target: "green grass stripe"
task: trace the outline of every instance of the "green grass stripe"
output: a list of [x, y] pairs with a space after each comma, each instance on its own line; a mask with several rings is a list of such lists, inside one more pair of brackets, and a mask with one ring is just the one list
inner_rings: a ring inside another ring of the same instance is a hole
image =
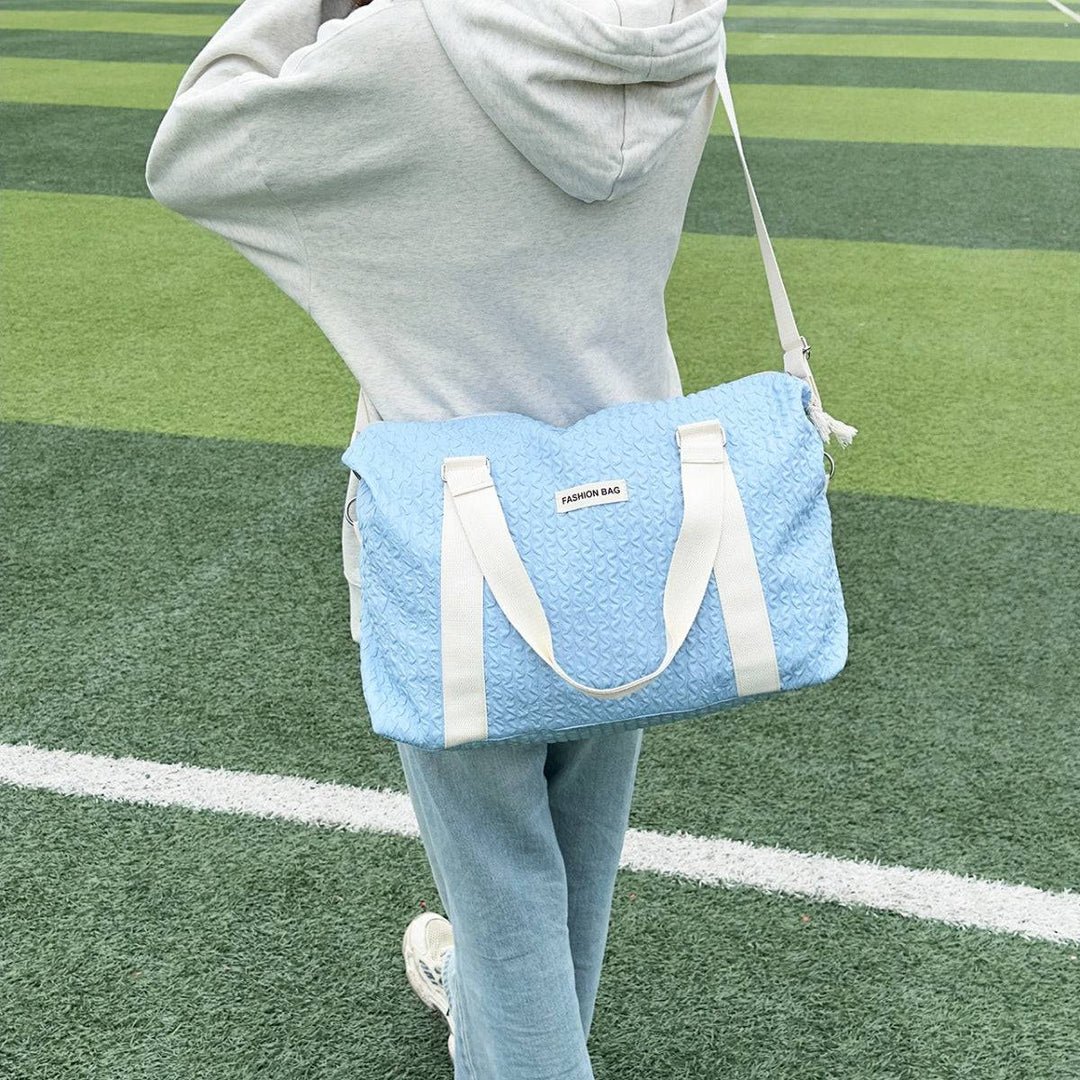
[[351, 432], [355, 403], [354, 381], [335, 351], [303, 311], [217, 237], [148, 200], [5, 193], [6, 269], [0, 280], [11, 336], [2, 406], [5, 416], [79, 424], [334, 445]]
[[[2, 282], [10, 330], [2, 416], [12, 420], [338, 446], [350, 430], [355, 401], [351, 376], [309, 317], [221, 239], [146, 200], [14, 193], [4, 196], [7, 262]], [[1060, 363], [1060, 342], [1077, 333], [1072, 292], [1080, 264], [1076, 253], [968, 250], [887, 244], [780, 241], [781, 257], [805, 331], [815, 346], [818, 377], [829, 409], [864, 429], [843, 460], [835, 484], [842, 489], [991, 504], [1080, 511], [1080, 454], [1073, 433], [1072, 373]], [[749, 238], [685, 235], [666, 294], [672, 335], [687, 391], [778, 364], [757, 251]], [[1025, 454], [1014, 453], [1017, 431], [1025, 432]], [[732, 183], [725, 197], [734, 203], [744, 197]]]
[[[1066, 95], [1051, 95], [921, 90], [748, 84], [739, 87], [737, 96], [745, 134], [778, 138], [912, 143], [927, 142], [978, 145], [1080, 147], [1080, 101]], [[151, 109], [166, 108], [183, 73], [184, 65], [8, 58], [2, 97], [15, 102]], [[718, 111], [713, 132], [726, 132], [726, 118]]]
[[1059, 23], [1063, 16], [1048, 5], [1041, 7], [1027, 5], [1013, 9], [994, 4], [993, 10], [963, 6], [938, 7], [934, 6], [899, 6], [885, 5], [840, 7], [814, 5], [756, 4], [739, 2], [731, 5], [728, 10], [732, 19], [768, 19], [829, 21], [833, 19], [846, 21], [897, 20], [928, 22], [1002, 22]]
[[[916, 9], [919, 12], [933, 8], [998, 10], [1003, 9], [1022, 9], [1041, 8], [1046, 4], [1046, 0], [920, 0]], [[816, 8], [821, 7], [866, 8], [865, 0], [804, 0], [800, 6]], [[873, 6], [874, 10], [901, 8], [912, 8], [911, 0], [875, 0]], [[753, 0], [753, 6], [786, 6], [790, 0]], [[196, 2], [211, 2], [211, 0], [196, 0]], [[736, 9], [733, 4], [730, 10]]]
[[[5, 850], [13, 872], [6, 879], [0, 927], [5, 937], [8, 1054], [20, 1080], [88, 1080], [103, 1075], [134, 1080], [243, 1080], [258, 1076], [427, 1080], [450, 1074], [445, 1026], [417, 1001], [404, 977], [399, 944], [406, 923], [423, 909], [443, 910], [420, 841], [413, 839], [315, 829], [278, 822], [113, 804], [8, 788], [0, 792]], [[1066, 1080], [1073, 1064], [1073, 1011], [1080, 975], [1075, 949], [740, 889], [703, 889], [692, 882], [623, 870], [617, 877], [606, 956], [588, 1049], [598, 1076], [637, 1078], [783, 1076], [792, 1080], [897, 1080], [918, 1077]]]
[[[1061, 16], [1057, 23], [967, 22], [960, 20], [941, 22], [930, 19], [887, 21], [861, 18], [848, 20], [814, 19], [751, 18], [731, 17], [727, 22], [732, 34], [804, 37], [820, 34], [832, 37], [847, 35], [861, 39], [889, 35], [900, 37], [920, 36], [1009, 36], [1047, 38], [1069, 47], [1064, 53], [1049, 56], [1054, 59], [1071, 59], [1080, 45], [1076, 24]], [[115, 11], [0, 10], [0, 29], [24, 29], [188, 35], [206, 37], [213, 34], [223, 21], [220, 16], [203, 14], [161, 14]], [[976, 55], [1021, 59], [1037, 58], [1022, 50], [1009, 51], [1003, 45], [999, 51], [985, 52]], [[884, 41], [875, 46], [887, 55], [907, 55]], [[867, 46], [853, 41], [845, 51], [867, 55]], [[920, 55], [949, 55], [937, 51]], [[759, 51], [775, 52], [772, 48], [759, 47]], [[801, 47], [792, 51], [805, 53], [810, 50]], [[898, 45], [901, 51], [917, 47]], [[833, 52], [839, 46], [822, 46]]]
[[[1080, 151], [1065, 149], [1036, 149], [751, 139], [746, 149], [774, 236], [877, 241], [970, 247], [1080, 250], [1080, 188], [1074, 182], [1080, 168]], [[706, 146], [689, 205], [684, 227], [691, 232], [750, 235], [752, 228], [731, 140], [714, 135]]]
[[420, 842], [408, 838], [319, 830], [246, 818], [149, 809], [0, 788], [5, 865], [0, 922], [6, 941], [2, 991], [8, 1012], [4, 1044], [5, 1075], [20, 1080], [90, 1080], [102, 1076], [126, 1080], [239, 1080], [309, 1076], [329, 1080], [364, 1077], [428, 1080], [447, 1068], [446, 1037], [406, 984], [400, 956], [401, 933], [424, 899], [434, 908], [439, 904]]
[[183, 0], [0, 0], [0, 11], [108, 11], [143, 12], [153, 15], [219, 15], [222, 23], [235, 9], [235, 5], [226, 3], [200, 3], [193, 5]]
[[[928, 4], [924, 6], [811, 5], [759, 4], [733, 4], [730, 10], [732, 19], [781, 19], [786, 21], [802, 19], [852, 21], [901, 20], [927, 22], [1020, 22], [1043, 23], [1061, 21], [1062, 15], [1045, 4]], [[0, 0], [0, 10], [74, 11], [91, 10], [168, 14], [198, 13], [228, 15], [237, 6], [218, 0]]]
[[172, 0], [168, 3], [161, 0], [0, 0], [0, 10], [122, 11], [129, 12], [143, 12], [153, 14], [212, 14], [221, 16], [221, 21], [235, 10], [235, 5], [221, 3], [211, 4], [201, 0], [191, 3], [186, 0]]
[[[1074, 182], [1080, 163], [1077, 150], [780, 140], [751, 138], [748, 151], [768, 208], [770, 227], [776, 235], [997, 248], [1080, 249], [1080, 191]], [[159, 111], [0, 103], [0, 117], [6, 134], [6, 185], [34, 190], [145, 196], [144, 158], [162, 116]], [[713, 136], [707, 145], [688, 209], [686, 228], [692, 232], [749, 234], [751, 224], [737, 179], [738, 167], [729, 137]]]
[[[372, 734], [363, 706], [340, 563], [339, 524], [345, 477], [338, 450], [11, 424], [2, 431], [7, 465], [1, 477], [5, 522], [5, 621], [1, 628], [0, 741], [285, 774], [403, 790], [394, 743]], [[1080, 644], [1080, 565], [1064, 556], [1080, 544], [1080, 516], [859, 495], [831, 493], [837, 553], [851, 624], [850, 665], [835, 682], [708, 719], [663, 725], [647, 733], [632, 822], [638, 827], [709, 835], [1058, 888], [1075, 885], [1080, 846], [1072, 812], [1080, 743], [1073, 705], [1080, 688], [1073, 657]]]
[[[183, 0], [184, 3], [195, 8], [226, 8], [233, 12], [239, 8], [240, 3], [230, 3], [226, 0]], [[922, 0], [927, 3], [1010, 3], [1044, 3], [1046, 0]], [[109, 0], [119, 6], [135, 5], [146, 2], [146, 0]], [[62, 7], [71, 2], [71, 0], [47, 0]], [[887, 0], [890, 2], [905, 3], [907, 0]], [[811, 0], [815, 3], [820, 0]]]
[[[800, 86], [741, 85], [734, 92], [744, 135], [783, 139], [1012, 146], [1080, 148], [1080, 97], [977, 91]], [[725, 134], [729, 128], [722, 110], [717, 110], [712, 132]]]
[[10, 57], [4, 62], [5, 76], [0, 92], [4, 101], [14, 102], [164, 110], [171, 100], [186, 68], [184, 64], [79, 60], [69, 59], [40, 59], [25, 57]]
[[[51, 8], [62, 10], [92, 9], [142, 11], [150, 12], [159, 11], [166, 12], [174, 8], [228, 15], [240, 5], [229, 0], [0, 0], [5, 7], [16, 9], [46, 9]], [[1032, 0], [925, 0], [934, 3], [1009, 3], [1032, 2]], [[889, 2], [907, 2], [907, 0], [889, 0]], [[1034, 0], [1043, 4], [1046, 0]], [[816, 3], [820, 0], [810, 0]]]
[[932, 19], [887, 21], [870, 18], [854, 18], [846, 20], [821, 18], [784, 19], [777, 17], [747, 17], [733, 16], [724, 21], [732, 32], [766, 35], [809, 35], [816, 34], [886, 35], [906, 36], [910, 35], [957, 36], [979, 35], [986, 36], [1059, 39], [1080, 43], [1080, 25], [1059, 13], [1057, 22], [995, 21], [971, 22], [960, 20], [945, 22]]
[[185, 70], [205, 42], [205, 38], [177, 35], [146, 35], [98, 32], [92, 33], [39, 30], [7, 30], [0, 38], [0, 56], [99, 61], [115, 61], [128, 62], [134, 57], [143, 62], [179, 64]]
[[162, 117], [161, 111], [11, 103], [0, 102], [0, 122], [5, 134], [4, 183], [9, 187], [53, 191], [70, 191], [148, 197], [144, 174], [147, 153]]
[[[788, 241], [779, 243], [779, 254], [802, 330], [814, 347], [814, 369], [827, 410], [862, 429], [856, 443], [842, 454], [835, 483], [838, 489], [1017, 507], [1037, 507], [1080, 512], [1080, 443], [1075, 437], [1075, 375], [1060, 361], [1060, 342], [1080, 333], [1080, 313], [1074, 301], [1080, 258], [1076, 253], [955, 249], [893, 244]], [[688, 392], [774, 365], [777, 346], [755, 241], [685, 234], [666, 292], [672, 340]]]
[[[734, 54], [728, 58], [732, 82], [781, 84], [975, 90], [1047, 93], [1080, 93], [1080, 61], [1022, 60], [937, 59], [897, 56], [757, 55]], [[186, 69], [203, 43], [202, 39], [180, 36], [10, 30], [0, 38], [0, 56], [99, 61], [129, 61], [135, 55], [142, 62], [177, 64], [179, 70]]]
[[884, 57], [783, 56], [779, 55], [741, 56], [728, 57], [728, 70], [733, 83], [781, 84], [982, 91], [1002, 91], [1014, 93], [1041, 93], [1080, 94], [1080, 63], [953, 59], [945, 60]]
[[879, 27], [875, 33], [777, 33], [773, 27], [771, 32], [756, 33], [732, 31], [728, 33], [728, 47], [732, 55], [754, 56], [761, 55], [848, 56], [895, 58], [979, 59], [1080, 62], [1080, 37], [1052, 39], [1028, 38], [1008, 39], [973, 35], [966, 29], [964, 35], [944, 36], [882, 33]]
[[[728, 33], [728, 44], [732, 57], [777, 56], [879, 58], [887, 62], [905, 59], [932, 59], [1002, 60], [1044, 62], [1080, 62], [1080, 42], [1067, 40], [1031, 39], [1000, 40], [993, 37], [860, 34], [755, 34]], [[10, 29], [0, 39], [0, 55], [18, 55], [76, 59], [129, 60], [134, 56], [147, 61], [190, 63], [216, 26], [199, 35], [105, 32], [83, 33], [66, 29]], [[1008, 86], [990, 89], [1015, 89]]]
[[121, 32], [139, 34], [165, 34], [207, 37], [215, 33], [224, 20], [220, 16], [204, 14], [153, 14], [99, 11], [36, 11], [8, 10], [0, 12], [0, 29], [45, 30], [72, 32]]

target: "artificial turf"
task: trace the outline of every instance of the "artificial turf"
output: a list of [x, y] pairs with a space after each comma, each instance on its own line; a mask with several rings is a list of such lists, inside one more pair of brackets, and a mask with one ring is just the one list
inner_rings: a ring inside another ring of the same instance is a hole
[[[9, 789], [0, 791], [0, 835], [10, 871], [0, 882], [0, 927], [5, 947], [0, 976], [0, 1060], [17, 1080], [239, 1080], [352, 1079], [450, 1080], [444, 1026], [417, 1002], [405, 981], [399, 953], [400, 933], [422, 906], [442, 910], [418, 841], [178, 810], [143, 808]], [[590, 1046], [597, 1080], [634, 1076], [684, 1080], [781, 1076], [811, 1080], [1072, 1080], [1078, 1060], [1072, 1029], [1080, 980], [1076, 949], [737, 889], [703, 889], [690, 882], [622, 871], [617, 882], [612, 923]]]
[[73, 59], [126, 62], [137, 56], [145, 63], [171, 63], [187, 65], [205, 42], [206, 37], [162, 34], [150, 35], [102, 31], [90, 33], [60, 30], [8, 28], [0, 38], [0, 56], [13, 56], [43, 59]]
[[[910, 86], [911, 61], [923, 61], [928, 87], [1018, 90], [1024, 85], [963, 85], [972, 78], [973, 64], [993, 64], [1000, 73], [1030, 65], [1056, 65], [1054, 74], [1033, 72], [1016, 78], [1021, 82], [1044, 79], [1063, 80], [1067, 86], [1075, 86], [1075, 67], [1069, 66], [1080, 59], [1080, 41], [1033, 39], [1003, 41], [987, 36], [894, 35], [883, 39], [870, 34], [854, 35], [729, 33], [729, 62], [733, 82], [812, 83], [822, 81], [824, 85], [882, 85], [879, 80], [889, 72], [908, 72], [883, 85]], [[129, 61], [135, 54], [146, 63], [188, 63], [207, 40], [206, 35], [175, 34], [98, 30], [87, 32], [62, 26], [56, 28], [8, 27], [0, 41], [0, 55], [44, 58]], [[861, 72], [861, 81], [852, 82], [851, 71]], [[740, 77], [741, 70], [753, 73], [749, 78]], [[838, 72], [834, 81], [827, 78], [830, 71]], [[769, 71], [765, 80], [756, 73]]]
[[[1075, 888], [1080, 612], [1080, 445], [1075, 436], [1076, 386], [1062, 343], [1076, 338], [1080, 224], [1080, 27], [1042, 2], [765, 2], [733, 6], [727, 20], [732, 75], [755, 177], [828, 409], [861, 428], [830, 486], [837, 550], [852, 628], [850, 665], [834, 683], [707, 719], [647, 731], [630, 824], [1065, 889]], [[5, 273], [0, 505], [5, 520], [0, 741], [302, 776], [404, 790], [397, 751], [367, 724], [340, 566], [341, 449], [351, 428], [356, 384], [315, 324], [222, 241], [149, 201], [143, 180], [144, 157], [176, 81], [231, 5], [176, 0], [2, 0]], [[0, 788], [0, 1075], [17, 1080], [450, 1077], [443, 1032], [406, 989], [397, 948], [405, 920], [436, 897], [418, 841]], [[621, 871], [592, 1045], [597, 1080], [789, 1077], [798, 1080], [1070, 1080], [1080, 1072], [1078, 950], [861, 910]], [[705, 150], [666, 299], [673, 343], [688, 392], [780, 362], [737, 164], [721, 122]]]
[[[352, 376], [308, 317], [219, 238], [146, 200], [9, 192], [4, 225], [8, 272], [2, 283], [12, 332], [0, 418], [341, 447], [351, 431], [356, 398]], [[1071, 302], [1080, 259], [1074, 252], [980, 250], [811, 240], [778, 242], [796, 308], [815, 351], [816, 371], [828, 408], [862, 428], [857, 449], [841, 456], [836, 489], [1031, 508], [1080, 511], [1080, 447], [1073, 438], [1072, 373], [1059, 362], [1059, 336], [1077, 313]], [[758, 255], [750, 239], [686, 234], [666, 294], [673, 341], [687, 392], [780, 363]], [[749, 213], [736, 174], [716, 201], [719, 214], [745, 221]], [[1017, 454], [1015, 438], [1023, 431], [1025, 451]], [[738, 167], [730, 156], [723, 161], [730, 175]]]
[[[975, 90], [820, 85], [777, 85], [767, 82], [744, 82], [736, 93], [744, 135], [786, 139], [987, 146], [1080, 148], [1080, 113], [1071, 97], [1064, 94], [1011, 93], [983, 88]], [[5, 66], [5, 97], [8, 102], [164, 110], [167, 106], [184, 71], [183, 65], [104, 60], [9, 57]], [[726, 134], [726, 117], [718, 110], [712, 132]]]
[[[1064, 24], [1063, 14], [1051, 8], [1029, 4], [1015, 5], [997, 4], [989, 8], [960, 3], [949, 6], [931, 5], [913, 5], [901, 6], [890, 4], [813, 5], [778, 3], [751, 3], [738, 0], [728, 7], [732, 20], [744, 18], [775, 19], [786, 22], [875, 20], [910, 22], [970, 22], [985, 23], [990, 19], [994, 27], [1015, 22]], [[23, 0], [9, 0], [21, 5]]]
[[[1080, 250], [1080, 187], [1072, 182], [1080, 167], [1080, 149], [1041, 148], [749, 138], [747, 150], [774, 236], [1004, 249]], [[144, 176], [146, 150], [162, 117], [156, 110], [14, 102], [0, 104], [0, 119], [7, 137], [4, 182], [9, 189], [147, 197]], [[684, 227], [690, 232], [749, 235], [752, 227], [729, 136], [710, 136], [692, 192]]]
[[8, 272], [0, 280], [11, 333], [1, 408], [5, 418], [337, 446], [351, 433], [356, 405], [355, 381], [329, 343], [305, 313], [213, 235], [147, 200], [10, 192], [5, 194], [4, 237]]
[[[805, 85], [941, 89], [1073, 94], [1080, 93], [1080, 65], [1059, 60], [923, 58], [896, 56], [760, 55], [729, 55], [728, 68], [733, 84]], [[133, 35], [124, 33], [9, 30], [0, 39], [0, 55], [36, 59], [128, 62], [135, 53], [142, 65], [171, 64], [182, 70], [198, 47], [200, 39], [179, 35]], [[74, 88], [61, 84], [60, 92], [71, 93]]]
[[[1076, 41], [1076, 27], [1066, 18], [1051, 11], [1046, 21], [1017, 20], [1011, 21], [994, 19], [995, 12], [980, 11], [976, 12], [928, 10], [918, 18], [895, 18], [881, 19], [863, 10], [860, 17], [841, 18], [821, 17], [820, 13], [829, 9], [818, 9], [817, 17], [794, 16], [790, 18], [734, 15], [725, 20], [732, 32], [741, 34], [810, 36], [817, 34], [833, 36], [852, 35], [941, 36], [973, 36], [1044, 39], [1071, 42]], [[151, 15], [149, 19], [167, 19], [171, 17]], [[182, 19], [198, 17], [178, 15], [170, 18]], [[35, 25], [26, 21], [15, 25]], [[986, 21], [967, 21], [975, 17]]]
[[66, 32], [118, 32], [151, 35], [162, 34], [209, 38], [224, 20], [220, 15], [199, 11], [194, 14], [186, 14], [130, 12], [124, 3], [115, 10], [67, 10], [55, 8], [39, 9], [0, 9], [0, 29], [61, 31]]
[[1014, 93], [1041, 93], [1080, 94], [1080, 65], [1061, 61], [970, 59], [927, 59], [899, 57], [784, 55], [729, 56], [728, 69], [732, 84], [807, 85], [981, 91], [1004, 91]]
[[[5, 429], [4, 517], [18, 542], [9, 555], [5, 661], [0, 741], [305, 776], [404, 790], [394, 745], [371, 734], [363, 707], [338, 550], [344, 470], [333, 450], [9, 424]], [[1073, 705], [1080, 687], [1072, 657], [1080, 646], [1080, 567], [1061, 553], [1080, 549], [1080, 516], [835, 493], [832, 497], [838, 557], [853, 632], [849, 668], [833, 683], [706, 719], [648, 731], [633, 814], [634, 823], [667, 832], [677, 829], [915, 866], [930, 866], [1056, 888], [1070, 886], [1080, 853], [1071, 812], [1080, 742]]]
[[[1080, 186], [1069, 181], [1080, 169], [1080, 151], [1072, 149], [963, 146], [753, 138], [747, 141], [747, 152], [773, 236], [1001, 249], [1080, 250]], [[730, 137], [712, 136], [706, 145], [684, 224], [687, 231], [747, 235], [753, 229], [743, 202], [732, 197], [738, 178]]]
[[[739, 85], [736, 95], [743, 135], [783, 139], [984, 146], [1080, 148], [1080, 109], [1070, 96], [986, 91], [786, 85], [756, 83]], [[715, 116], [713, 132], [727, 133], [726, 116]]]
[[1080, 61], [1080, 35], [1073, 31], [1051, 38], [1039, 36], [1021, 37], [980, 33], [980, 28], [969, 24], [959, 33], [951, 33], [939, 24], [927, 24], [932, 32], [915, 33], [908, 24], [879, 24], [866, 27], [866, 32], [838, 32], [835, 24], [816, 24], [813, 28], [800, 23], [798, 32], [789, 32], [774, 23], [765, 25], [761, 31], [732, 29], [729, 22], [728, 47], [731, 56], [765, 55], [776, 56], [792, 55], [847, 56], [898, 58], [994, 59], [1018, 61]]

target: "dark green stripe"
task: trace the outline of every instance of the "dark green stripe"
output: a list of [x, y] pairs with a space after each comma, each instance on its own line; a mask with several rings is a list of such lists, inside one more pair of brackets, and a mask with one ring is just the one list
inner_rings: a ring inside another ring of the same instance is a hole
[[0, 124], [5, 132], [5, 156], [2, 182], [4, 187], [48, 191], [67, 191], [100, 194], [149, 197], [144, 178], [146, 156], [163, 114], [156, 110], [116, 109], [82, 106], [57, 106], [30, 104], [0, 103]]
[[446, 1035], [410, 991], [401, 964], [401, 932], [425, 899], [431, 909], [440, 907], [421, 844], [409, 838], [311, 828], [242, 816], [134, 806], [0, 787], [0, 842], [4, 855], [0, 924], [5, 944], [3, 985], [6, 1013], [3, 1058], [6, 1080], [254, 1080], [425, 1079], [447, 1074]]
[[9, 29], [0, 34], [0, 55], [49, 59], [71, 59], [103, 61], [178, 63], [190, 64], [208, 39], [190, 36], [95, 32], [57, 32], [45, 30]]
[[729, 32], [765, 34], [862, 34], [885, 35], [970, 36], [1017, 36], [1024, 37], [1075, 38], [1080, 32], [1080, 26], [1064, 17], [1060, 23], [934, 21], [926, 20], [830, 20], [730, 17], [724, 21]]
[[[1056, 93], [1080, 93], [1080, 63], [1053, 61], [1030, 61], [779, 55], [732, 55], [727, 59], [733, 82]], [[104, 33], [57, 32], [40, 30], [7, 30], [0, 38], [0, 55], [56, 59], [190, 63], [207, 39], [181, 36]]]
[[153, 0], [132, 0], [128, 3], [121, 0], [0, 0], [0, 10], [103, 10], [135, 13], [221, 15], [227, 15], [235, 11], [235, 5], [202, 3], [160, 2]]
[[[241, 816], [126, 805], [6, 787], [0, 790], [0, 839], [6, 860], [0, 920], [5, 962], [5, 1062], [10, 1080], [353, 1080], [430, 1080], [450, 1077], [445, 1025], [419, 1004], [405, 978], [401, 957], [402, 930], [421, 910], [444, 910], [418, 839], [314, 828]], [[1072, 947], [744, 889], [708, 888], [672, 877], [620, 871], [588, 1050], [598, 1077], [668, 1080], [768, 1077], [805, 1080], [1067, 1080], [1076, 1074], [1076, 1004], [1080, 990], [1080, 964]], [[509, 955], [515, 943], [507, 937], [497, 943]]]
[[348, 634], [348, 599], [340, 562], [340, 512], [348, 473], [334, 450], [4, 423], [0, 501], [7, 539], [0, 557], [3, 619], [0, 632], [0, 742], [32, 741], [75, 749], [129, 746], [129, 752], [155, 760], [230, 761], [238, 767], [395, 784], [399, 766], [395, 745], [370, 733], [364, 711], [354, 644]]
[[959, 59], [933, 59], [779, 55], [745, 56], [728, 56], [728, 70], [734, 83], [782, 84], [808, 85], [1080, 94], [1080, 63]]
[[[1080, 835], [1053, 823], [1075, 800], [1075, 774], [1080, 765], [1080, 726], [1075, 723], [1080, 676], [1073, 658], [1080, 647], [1080, 563], [1069, 554], [1080, 551], [1080, 517], [838, 493], [831, 499], [837, 552], [851, 628], [850, 665], [834, 683], [801, 696], [681, 731], [666, 727], [648, 746], [648, 767], [638, 781], [635, 822], [719, 835], [862, 858], [889, 846], [884, 860], [912, 866], [941, 865], [962, 872], [1069, 888], [1080, 870]], [[1061, 861], [1036, 855], [1044, 828]]]
[[[180, 0], [86, 0], [0, 0], [0, 8], [29, 10], [38, 9], [78, 10], [83, 9], [124, 10], [158, 12], [181, 6], [188, 10], [215, 12], [220, 9], [231, 13], [239, 5], [223, 1], [217, 4], [201, 3], [184, 3]], [[997, 2], [991, 0], [928, 0], [874, 0], [874, 8], [933, 8], [973, 10], [983, 10], [989, 13], [1000, 11], [1027, 11], [1040, 10], [1040, 5], [1018, 0], [1011, 2]], [[798, 0], [799, 7], [846, 7], [855, 9], [867, 7], [865, 0]], [[753, 0], [752, 7], [790, 6], [793, 0]], [[739, 18], [739, 10], [743, 5], [731, 6], [734, 18]]]
[[[898, 8], [936, 8], [995, 11], [1012, 10], [1030, 11], [1041, 10], [1040, 3], [1024, 2], [1017, 0], [1010, 2], [995, 2], [995, 0], [874, 0], [871, 6], [864, 0], [749, 0], [753, 7], [779, 6], [784, 7], [797, 3], [801, 7], [839, 7], [862, 8], [869, 6], [879, 9]], [[728, 10], [734, 13], [733, 17], [738, 17], [738, 11], [745, 5], [732, 3]]]
[[[1054, 92], [1077, 92], [1080, 64], [1058, 61], [1028, 61], [815, 56], [730, 56], [729, 65], [734, 81], [844, 85], [972, 89]], [[0, 35], [0, 55], [44, 58], [189, 63], [209, 39], [197, 36], [11, 29]], [[797, 77], [790, 76], [789, 69], [799, 71]], [[876, 22], [870, 33], [881, 28]], [[766, 66], [750, 68], [751, 63]]]
[[[5, 608], [0, 741], [307, 775], [368, 785], [399, 786], [394, 745], [371, 734], [364, 716], [339, 554], [339, 515], [346, 476], [336, 450], [17, 425], [4, 426]], [[648, 734], [633, 817], [637, 826], [728, 836], [789, 847], [1062, 887], [1076, 885], [1080, 844], [1073, 818], [1080, 740], [1074, 705], [1080, 692], [1080, 562], [1080, 516], [833, 493], [838, 558], [851, 622], [851, 663], [835, 682], [711, 719], [664, 725]]]
[[[799, 141], [751, 139], [747, 152], [771, 231], [775, 236], [882, 241], [990, 248], [1080, 249], [1080, 150]], [[717, 136], [709, 139], [691, 195], [684, 228], [691, 232], [750, 235], [752, 223], [731, 138]]]
[[[906, 242], [955, 246], [1080, 250], [1080, 187], [1074, 183], [1080, 169], [1080, 151], [1064, 150], [751, 139], [748, 152], [773, 233], [778, 236]], [[144, 170], [146, 153], [162, 116], [158, 111], [65, 106], [3, 104], [0, 110], [8, 146], [4, 186], [23, 189], [135, 196], [146, 196]], [[691, 232], [748, 235], [753, 230], [730, 138], [710, 137], [692, 193], [684, 227]]]

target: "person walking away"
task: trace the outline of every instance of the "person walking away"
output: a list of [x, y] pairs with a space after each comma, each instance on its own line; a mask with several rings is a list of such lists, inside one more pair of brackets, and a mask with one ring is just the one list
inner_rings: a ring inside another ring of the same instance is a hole
[[[614, 403], [662, 399], [682, 393], [665, 318], [664, 291], [715, 106], [725, 0], [374, 0], [353, 9], [347, 0], [244, 0], [200, 51], [183, 77], [148, 152], [145, 179], [153, 199], [223, 237], [309, 314], [363, 386], [360, 412], [370, 420], [436, 420], [485, 412], [513, 410], [562, 427]], [[448, 917], [426, 912], [409, 924], [402, 943], [411, 984], [448, 1022], [456, 1080], [591, 1080], [587, 1046], [642, 735], [637, 729], [552, 743], [495, 743], [437, 752], [396, 743], [428, 859]], [[345, 527], [354, 638], [362, 602]]]

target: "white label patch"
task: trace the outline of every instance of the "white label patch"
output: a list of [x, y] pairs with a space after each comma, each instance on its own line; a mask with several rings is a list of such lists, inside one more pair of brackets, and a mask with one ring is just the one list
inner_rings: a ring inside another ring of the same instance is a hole
[[625, 501], [629, 500], [626, 480], [608, 480], [599, 482], [589, 483], [557, 492], [555, 498], [557, 511], [561, 513], [585, 507]]

